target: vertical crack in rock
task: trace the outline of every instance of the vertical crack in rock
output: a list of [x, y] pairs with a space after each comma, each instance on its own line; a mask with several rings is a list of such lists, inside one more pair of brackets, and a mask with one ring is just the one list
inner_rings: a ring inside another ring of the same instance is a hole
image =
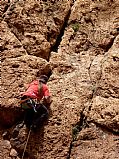
[[58, 50], [58, 46], [59, 48], [60, 43], [62, 40], [62, 38], [64, 34], [65, 29], [67, 26], [68, 21], [71, 13], [71, 9], [70, 9], [67, 15], [64, 20], [64, 23], [57, 38], [55, 45], [51, 48], [51, 51], [57, 52]]
[[71, 153], [73, 146], [73, 142], [76, 141], [77, 137], [77, 136], [84, 127], [85, 129], [88, 125], [87, 121], [85, 120], [87, 120], [85, 114], [84, 116], [84, 112], [83, 114], [85, 108], [81, 111], [80, 116], [80, 121], [75, 124], [72, 130], [72, 140], [70, 144], [68, 155], [67, 154], [67, 159], [70, 159]]
[[[90, 61], [90, 65], [88, 69], [89, 73], [90, 80], [92, 85], [94, 88], [91, 93], [91, 95], [89, 99], [88, 98], [89, 103], [88, 110], [87, 108], [88, 113], [90, 112], [93, 100], [93, 98], [94, 98], [96, 94], [98, 89], [98, 85], [101, 79], [102, 75], [102, 70], [103, 64], [105, 61], [108, 54], [109, 49], [110, 49], [113, 44], [115, 38], [112, 38], [108, 44], [108, 45], [101, 46], [97, 46], [98, 48], [102, 48], [106, 52], [103, 58], [100, 63], [100, 71], [101, 69], [98, 80], [97, 81], [93, 81], [92, 77], [91, 76], [91, 69], [94, 59], [95, 61], [96, 55], [95, 58]], [[90, 126], [89, 125], [87, 122], [87, 117], [84, 112], [86, 108], [85, 105], [84, 107], [80, 114], [80, 121], [75, 124], [72, 130], [72, 140], [70, 144], [69, 151], [67, 157], [67, 159], [70, 159], [71, 157], [72, 149], [74, 145], [74, 141], [76, 141], [77, 137], [77, 136], [80, 132], [81, 130], [86, 128]], [[64, 34], [65, 29], [67, 26], [68, 21], [71, 11], [71, 9], [70, 9], [66, 17], [65, 16], [65, 21], [62, 27], [58, 36], [55, 44], [51, 49], [51, 51], [53, 51], [57, 52], [59, 46], [61, 41]], [[18, 35], [16, 35], [12, 32], [17, 39], [21, 42], [17, 36]], [[10, 8], [6, 8], [6, 13], [7, 11]], [[98, 126], [98, 122], [94, 124]], [[49, 57], [48, 59], [50, 59], [50, 54]], [[99, 125], [101, 128], [102, 126]], [[74, 1], [72, 3], [76, 1], [74, 0]], [[117, 60], [115, 59], [114, 59], [115, 61]], [[23, 44], [22, 46], [24, 47]], [[25, 47], [24, 49], [26, 50]], [[94, 47], [96, 47], [95, 45]]]
[[[107, 46], [108, 50], [107, 48], [106, 54], [105, 52], [103, 59], [99, 62], [101, 63], [100, 66], [101, 73], [100, 71], [100, 76], [96, 82], [94, 86], [94, 81], [92, 81], [91, 75], [91, 71], [90, 70], [93, 62], [97, 56], [92, 60], [91, 61], [90, 65], [88, 69], [88, 73], [90, 78], [90, 80], [94, 88], [95, 87], [96, 88], [94, 92], [96, 93], [97, 88], [98, 90], [97, 86], [100, 81], [100, 80], [102, 76], [102, 69], [103, 65], [107, 58], [106, 58], [108, 55], [108, 51], [112, 46], [116, 37], [112, 40], [111, 44]], [[94, 94], [93, 92], [92, 94]], [[92, 97], [93, 99], [93, 96]]]
[[100, 82], [102, 75], [102, 69], [104, 62], [108, 59], [106, 58], [108, 55], [108, 51], [112, 46], [116, 37], [115, 36], [111, 42], [111, 44], [107, 46], [108, 50], [107, 48], [106, 54], [105, 52], [103, 59], [99, 62], [101, 63], [100, 66], [100, 71], [101, 69], [100, 76], [99, 75], [98, 79], [94, 84], [94, 81], [92, 81], [91, 72], [91, 70], [90, 70], [93, 62], [97, 56], [92, 60], [91, 61], [90, 65], [88, 69], [88, 72], [90, 79], [91, 82], [93, 87], [94, 87], [92, 95], [92, 99], [91, 97], [92, 100], [94, 96], [94, 94], [96, 94], [98, 87], [98, 83]]
[[[67, 159], [70, 159], [71, 154], [73, 146], [73, 142], [76, 141], [77, 136], [84, 127], [84, 129], [88, 127], [89, 127], [89, 125], [87, 121], [87, 118], [84, 113], [85, 109], [85, 106], [80, 115], [80, 122], [76, 123], [77, 124], [73, 127], [72, 134], [72, 140], [70, 144], [69, 151], [67, 157]], [[108, 48], [106, 54], [105, 52], [103, 59], [99, 62], [101, 63], [100, 66], [100, 71], [101, 69], [100, 75], [97, 81], [94, 84], [94, 81], [92, 81], [91, 74], [90, 70], [93, 62], [95, 59], [94, 57], [93, 61], [92, 59], [90, 65], [88, 69], [90, 79], [92, 84], [94, 88], [92, 92], [92, 95], [90, 99], [88, 100], [90, 100], [88, 110], [87, 109], [88, 113], [90, 112], [93, 99], [95, 96], [97, 92], [99, 82], [100, 82], [102, 76], [102, 72], [103, 64], [107, 59], [109, 52], [108, 54], [108, 50], [112, 47], [114, 40], [117, 37], [115, 37], [111, 43], [107, 48]], [[101, 129], [103, 129], [113, 134], [114, 135], [118, 135], [119, 133], [119, 132], [115, 132], [107, 127], [103, 125], [101, 125], [97, 123], [94, 121], [91, 122], [94, 123], [96, 126], [97, 127]]]
[[[52, 50], [57, 52], [57, 50], [61, 40], [62, 40], [62, 37], [64, 33], [65, 27], [67, 26], [67, 22], [69, 18], [71, 12], [71, 8], [70, 8], [69, 9], [69, 10], [67, 14], [64, 18], [64, 22], [60, 30], [60, 32], [55, 43], [50, 49], [48, 57], [46, 59], [48, 62], [50, 58], [50, 53]], [[10, 13], [12, 9], [13, 10], [15, 6], [16, 2], [20, 1], [18, 0], [16, 0], [12, 2], [8, 8], [6, 12], [3, 16], [5, 18], [7, 14], [8, 11], [8, 15], [10, 10]], [[12, 34], [13, 32], [14, 34], [21, 43], [23, 42], [22, 41], [19, 36], [17, 36], [17, 34], [13, 31], [15, 30], [12, 30], [14, 28], [11, 28]], [[23, 46], [23, 43], [22, 45], [24, 49], [25, 49], [28, 54], [30, 54], [28, 50], [27, 51], [26, 47]], [[9, 26], [10, 26], [9, 23], [9, 21], [5, 20]], [[70, 7], [72, 6], [72, 4], [70, 4]]]

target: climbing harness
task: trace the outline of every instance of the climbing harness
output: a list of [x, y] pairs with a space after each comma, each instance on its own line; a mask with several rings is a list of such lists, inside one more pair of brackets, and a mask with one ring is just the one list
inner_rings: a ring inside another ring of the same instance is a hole
[[36, 114], [37, 110], [36, 112], [36, 104], [34, 100], [28, 97], [24, 99], [19, 100], [21, 101], [19, 102], [22, 109], [31, 109], [32, 108]]
[[30, 136], [31, 130], [32, 125], [31, 125], [27, 138], [24, 149], [22, 156], [22, 159], [24, 158], [24, 156], [28, 142]]

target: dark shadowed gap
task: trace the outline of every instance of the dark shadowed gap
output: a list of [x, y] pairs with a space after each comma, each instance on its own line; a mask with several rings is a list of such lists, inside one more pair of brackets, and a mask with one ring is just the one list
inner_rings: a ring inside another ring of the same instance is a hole
[[113, 38], [113, 40], [112, 38], [107, 46], [106, 45], [105, 52], [109, 52], [108, 51], [112, 46], [114, 42], [115, 38]]
[[4, 13], [7, 11], [10, 5], [8, 5], [10, 4], [6, 5], [4, 9]]
[[62, 38], [64, 34], [65, 29], [67, 26], [67, 22], [68, 24], [69, 17], [71, 13], [71, 9], [70, 9], [67, 15], [64, 20], [64, 23], [61, 29], [60, 33], [57, 38], [56, 41], [55, 45], [53, 47], [52, 45], [51, 51], [57, 52], [59, 46], [61, 41], [62, 41]]
[[7, 5], [5, 7], [3, 12], [4, 12], [2, 16], [3, 20], [5, 17], [6, 12], [7, 14], [7, 10], [8, 12], [10, 8], [12, 3], [14, 2], [12, 2], [9, 0], [8, 0]]
[[72, 140], [70, 144], [69, 151], [66, 159], [70, 159], [72, 149], [73, 145], [73, 143], [76, 139], [77, 136], [82, 129], [88, 127], [87, 121], [85, 120], [87, 120], [83, 112], [84, 110], [84, 108], [80, 114], [80, 121], [75, 124], [72, 131]]

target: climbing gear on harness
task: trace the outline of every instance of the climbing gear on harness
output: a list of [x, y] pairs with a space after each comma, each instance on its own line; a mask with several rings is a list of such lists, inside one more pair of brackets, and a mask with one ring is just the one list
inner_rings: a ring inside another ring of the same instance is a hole
[[33, 99], [30, 98], [26, 96], [23, 96], [21, 99], [20, 104], [22, 109], [29, 109], [33, 108], [34, 112], [38, 112], [36, 110], [36, 104]]
[[29, 109], [30, 108], [28, 104], [27, 105], [27, 100], [28, 102], [29, 98], [23, 99], [21, 97], [20, 104], [23, 109]]

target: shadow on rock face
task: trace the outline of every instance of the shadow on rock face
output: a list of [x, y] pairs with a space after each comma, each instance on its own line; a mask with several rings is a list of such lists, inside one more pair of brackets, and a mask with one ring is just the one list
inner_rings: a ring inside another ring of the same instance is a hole
[[0, 127], [4, 128], [8, 128], [12, 127], [15, 123], [23, 119], [23, 115], [25, 114], [21, 111], [21, 108], [14, 109], [13, 107], [13, 109], [1, 108], [0, 111], [0, 117], [1, 115], [0, 121], [1, 125], [0, 123]]
[[[25, 151], [24, 155], [24, 158], [31, 158], [33, 159], [38, 158], [36, 157], [38, 152], [42, 152], [44, 137], [44, 125], [39, 129], [35, 132], [32, 130], [27, 129], [25, 125], [22, 126], [24, 127], [19, 128], [17, 127], [18, 125], [13, 129], [10, 141], [12, 147], [18, 152], [20, 158], [21, 157], [23, 156], [24, 149]], [[25, 149], [25, 145], [26, 146], [26, 151]], [[26, 145], [27, 144], [27, 147]]]
[[[46, 124], [47, 126], [48, 122], [48, 118], [47, 120], [43, 122], [43, 125], [36, 129], [30, 128], [29, 130], [24, 123], [24, 122], [21, 123], [16, 125], [13, 129], [11, 133], [11, 138], [9, 139], [12, 147], [18, 152], [19, 156], [20, 157], [22, 158], [24, 150], [25, 150], [24, 157], [24, 159], [36, 159], [41, 156], [42, 156], [44, 145], [44, 129]], [[49, 111], [49, 116], [52, 116], [52, 112], [50, 108]], [[26, 150], [25, 148], [26, 145]]]

